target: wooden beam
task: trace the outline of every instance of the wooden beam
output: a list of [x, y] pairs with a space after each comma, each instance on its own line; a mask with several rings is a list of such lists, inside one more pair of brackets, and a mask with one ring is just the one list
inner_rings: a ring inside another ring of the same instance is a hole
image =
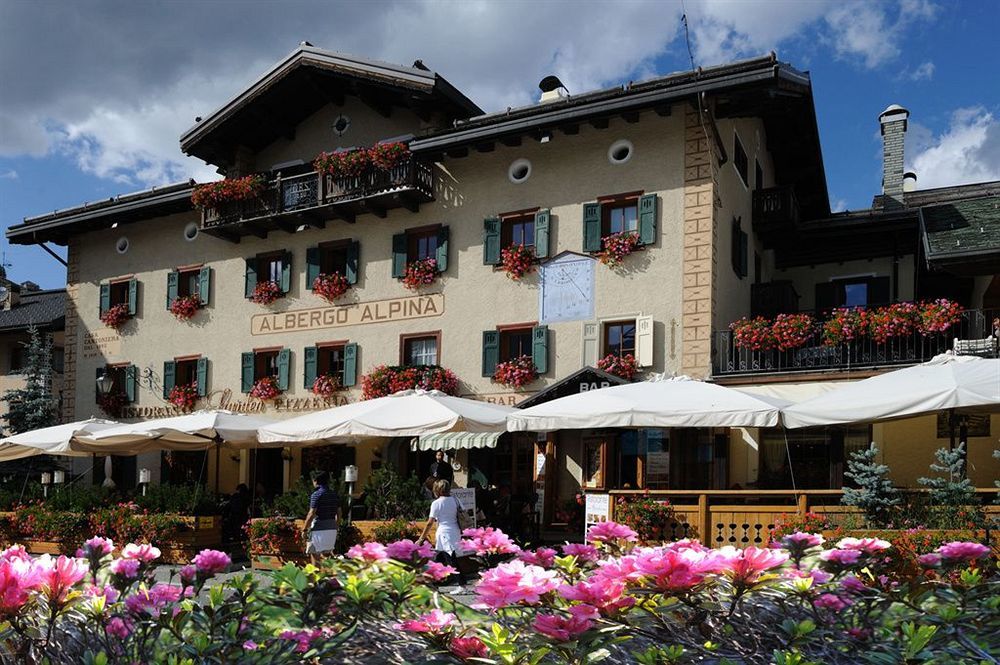
[[337, 207], [333, 207], [331, 210], [331, 214], [336, 218], [340, 219], [350, 224], [354, 224], [356, 221], [356, 215], [349, 211], [341, 209]]
[[268, 234], [268, 230], [256, 224], [246, 222], [242, 222], [237, 225], [248, 230], [250, 235], [253, 235], [261, 239], [266, 239]]
[[288, 233], [295, 233], [297, 229], [300, 224], [284, 219], [276, 221], [276, 225], [282, 230]]
[[486, 153], [493, 152], [495, 148], [495, 143], [491, 141], [490, 142], [482, 143], [476, 145], [475, 147], [478, 152], [482, 153]]
[[522, 139], [519, 135], [517, 136], [504, 136], [499, 139], [500, 143], [508, 147], [519, 147], [522, 143]]
[[385, 118], [390, 118], [392, 114], [392, 106], [384, 101], [377, 98], [367, 86], [355, 86], [359, 99], [374, 110], [380, 115]]
[[414, 199], [406, 195], [402, 195], [399, 197], [399, 201], [402, 207], [408, 210], [413, 213], [419, 213], [419, 202]]
[[384, 219], [387, 215], [386, 209], [382, 206], [374, 202], [364, 201], [362, 203], [365, 209], [369, 212], [373, 214], [377, 217]]
[[590, 124], [596, 129], [607, 129], [609, 125], [609, 121], [608, 118], [595, 118], [590, 120]]
[[574, 123], [561, 126], [561, 131], [566, 135], [575, 135], [579, 134], [579, 125]]

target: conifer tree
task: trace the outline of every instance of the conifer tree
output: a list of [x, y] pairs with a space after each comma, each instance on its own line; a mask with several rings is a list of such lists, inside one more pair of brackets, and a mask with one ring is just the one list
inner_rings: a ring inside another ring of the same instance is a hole
[[3, 417], [7, 431], [14, 434], [50, 426], [56, 424], [55, 404], [51, 390], [52, 369], [51, 364], [51, 342], [33, 325], [29, 330], [30, 339], [26, 347], [26, 364], [21, 373], [27, 378], [24, 388], [7, 390], [0, 399], [8, 404], [8, 411]]
[[857, 488], [843, 487], [842, 504], [858, 507], [863, 511], [869, 526], [884, 527], [892, 522], [894, 510], [901, 502], [900, 494], [888, 478], [889, 466], [877, 462], [878, 449], [873, 442], [869, 448], [856, 451], [850, 455], [847, 463], [848, 469], [843, 474], [858, 484]]
[[[934, 513], [938, 516], [941, 528], [959, 528], [965, 526], [966, 519], [960, 519], [966, 507], [972, 507], [978, 504], [974, 486], [965, 473], [966, 460], [965, 443], [960, 443], [955, 449], [941, 448], [935, 452], [936, 462], [930, 465], [930, 469], [940, 475], [933, 477], [920, 477], [917, 482], [930, 489], [929, 498]], [[980, 516], [976, 510], [971, 516], [976, 522]]]

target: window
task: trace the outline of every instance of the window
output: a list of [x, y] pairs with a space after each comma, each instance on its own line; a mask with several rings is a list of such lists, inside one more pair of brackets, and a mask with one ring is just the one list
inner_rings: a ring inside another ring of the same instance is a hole
[[242, 353], [241, 366], [241, 391], [249, 394], [257, 381], [267, 377], [275, 377], [278, 390], [283, 391], [288, 390], [290, 370], [291, 354], [290, 349], [277, 347], [270, 347]]
[[197, 370], [198, 360], [196, 356], [195, 358], [175, 359], [175, 385], [191, 385], [197, 381]]
[[10, 352], [9, 373], [15, 373], [21, 371], [24, 366], [24, 348], [19, 342], [15, 342], [14, 346], [11, 347]]
[[501, 216], [501, 246], [505, 248], [515, 245], [535, 246], [535, 213], [532, 211]]
[[763, 429], [761, 438], [758, 483], [760, 489], [786, 489], [793, 486], [805, 489], [837, 489], [844, 486], [843, 472], [846, 460], [855, 451], [866, 448], [870, 445], [870, 425], [853, 425], [844, 427], [813, 428], [785, 431], [777, 429]]
[[278, 377], [279, 370], [278, 361], [279, 349], [274, 349], [254, 352], [254, 382], [267, 377]]
[[514, 212], [503, 213], [496, 217], [489, 217], [484, 220], [483, 249], [484, 265], [500, 265], [502, 250], [512, 246], [522, 244], [527, 247], [532, 247], [536, 258], [549, 257], [549, 244], [550, 210], [536, 208]]
[[178, 284], [177, 295], [182, 296], [199, 295], [199, 286], [200, 268], [194, 268], [192, 269], [178, 269]]
[[133, 278], [121, 278], [100, 285], [100, 316], [112, 308], [119, 305], [125, 305], [129, 316], [136, 315], [138, 286], [137, 280]]
[[287, 294], [290, 289], [292, 256], [290, 252], [283, 251], [260, 254], [246, 259], [245, 297], [251, 298], [259, 282], [272, 281], [277, 284], [282, 294]]
[[195, 296], [199, 298], [201, 306], [209, 305], [211, 273], [211, 268], [199, 266], [186, 266], [180, 267], [168, 273], [167, 282], [167, 293], [166, 306], [168, 310], [177, 297]]
[[[96, 379], [106, 375], [112, 379], [112, 385], [108, 396], [122, 396], [127, 404], [136, 400], [136, 367], [127, 363], [113, 365], [99, 366], [96, 371]], [[95, 394], [99, 403], [101, 397], [95, 382]]]
[[890, 278], [886, 276], [859, 276], [855, 277], [842, 278], [816, 284], [815, 293], [815, 310], [823, 312], [839, 307], [864, 307], [884, 305], [891, 301], [890, 288]]
[[392, 243], [393, 256], [392, 269], [392, 277], [401, 278], [405, 276], [407, 265], [418, 260], [429, 259], [436, 259], [438, 273], [447, 271], [449, 235], [449, 227], [438, 225], [414, 228], [393, 236]]
[[407, 262], [410, 263], [419, 260], [430, 258], [436, 258], [438, 243], [437, 228], [429, 228], [427, 229], [417, 230], [407, 233]]
[[764, 180], [763, 171], [759, 161], [755, 160], [755, 173], [754, 190], [760, 190], [764, 188], [763, 178]]
[[731, 234], [731, 259], [733, 269], [737, 276], [741, 278], [748, 276], [748, 261], [749, 257], [748, 238], [748, 234], [743, 231], [740, 217], [734, 217], [732, 221]]
[[258, 257], [258, 281], [272, 281], [280, 284], [284, 267], [284, 254], [275, 254]]
[[317, 373], [320, 376], [331, 375], [336, 376], [341, 385], [344, 385], [345, 352], [345, 343], [334, 343], [327, 345], [317, 345]]
[[357, 377], [357, 366], [358, 344], [343, 341], [321, 343], [314, 346], [305, 348], [303, 357], [304, 373], [304, 387], [311, 391], [316, 380], [319, 376], [332, 375], [336, 377], [340, 386], [347, 387], [356, 385]]
[[321, 274], [327, 275], [338, 273], [346, 278], [348, 284], [357, 284], [358, 274], [359, 242], [348, 239], [324, 243], [307, 249], [307, 263], [306, 288], [311, 289], [316, 278]]
[[499, 349], [499, 358], [501, 362], [509, 361], [524, 355], [531, 357], [533, 354], [533, 348], [532, 327], [504, 329], [499, 331], [500, 346]]
[[654, 194], [643, 194], [641, 191], [602, 197], [593, 203], [584, 203], [582, 212], [583, 232], [583, 252], [600, 252], [603, 247], [602, 238], [614, 233], [627, 232], [637, 232], [639, 242], [643, 245], [651, 245], [655, 243], [659, 235], [657, 227], [658, 197]]
[[65, 361], [65, 351], [63, 347], [52, 347], [52, 367], [54, 372], [60, 374], [64, 373]]
[[401, 365], [407, 366], [430, 365], [439, 365], [440, 332], [435, 333], [412, 335], [405, 335], [401, 337]]
[[497, 329], [482, 331], [482, 376], [491, 377], [495, 374], [498, 363], [510, 361], [522, 356], [529, 356], [539, 374], [545, 374], [548, 370], [549, 331], [547, 325], [515, 324], [514, 325], [502, 326]]
[[733, 163], [741, 179], [745, 186], [749, 187], [748, 159], [747, 155], [738, 135], [734, 131], [734, 148]]
[[602, 237], [621, 232], [633, 232], [638, 230], [638, 197], [631, 197], [627, 199], [611, 202], [602, 205]]
[[337, 242], [338, 243], [321, 244], [319, 247], [319, 261], [320, 273], [325, 274], [339, 273], [343, 275], [347, 273], [348, 251], [349, 243]]
[[622, 357], [636, 354], [636, 329], [635, 320], [610, 322], [604, 324], [604, 356], [615, 355]]
[[163, 374], [163, 398], [168, 400], [174, 387], [196, 385], [198, 397], [207, 395], [208, 362], [206, 358], [196, 355], [192, 356], [179, 357], [164, 363]]

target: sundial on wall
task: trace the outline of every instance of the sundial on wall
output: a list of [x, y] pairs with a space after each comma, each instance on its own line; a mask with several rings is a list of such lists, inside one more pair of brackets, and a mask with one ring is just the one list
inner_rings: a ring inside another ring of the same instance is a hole
[[590, 320], [594, 318], [594, 258], [570, 252], [565, 252], [540, 266], [540, 306], [539, 319], [541, 323], [582, 320]]

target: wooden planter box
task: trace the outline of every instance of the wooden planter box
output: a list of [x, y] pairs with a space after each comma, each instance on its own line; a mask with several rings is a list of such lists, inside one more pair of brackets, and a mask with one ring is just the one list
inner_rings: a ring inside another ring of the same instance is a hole
[[188, 564], [202, 549], [220, 549], [222, 545], [221, 516], [180, 516], [185, 524], [185, 529], [174, 534], [167, 540], [156, 543], [161, 551], [161, 562], [169, 564]]
[[[304, 552], [305, 544], [291, 538], [286, 538], [281, 542], [280, 547], [277, 551], [262, 552], [256, 553], [250, 552], [251, 566], [252, 570], [278, 570], [288, 563], [301, 565], [307, 562], [309, 557]], [[296, 529], [301, 531], [304, 525], [304, 520], [295, 520], [294, 524]], [[250, 522], [259, 521], [256, 517]], [[252, 542], [249, 547], [252, 549]]]

